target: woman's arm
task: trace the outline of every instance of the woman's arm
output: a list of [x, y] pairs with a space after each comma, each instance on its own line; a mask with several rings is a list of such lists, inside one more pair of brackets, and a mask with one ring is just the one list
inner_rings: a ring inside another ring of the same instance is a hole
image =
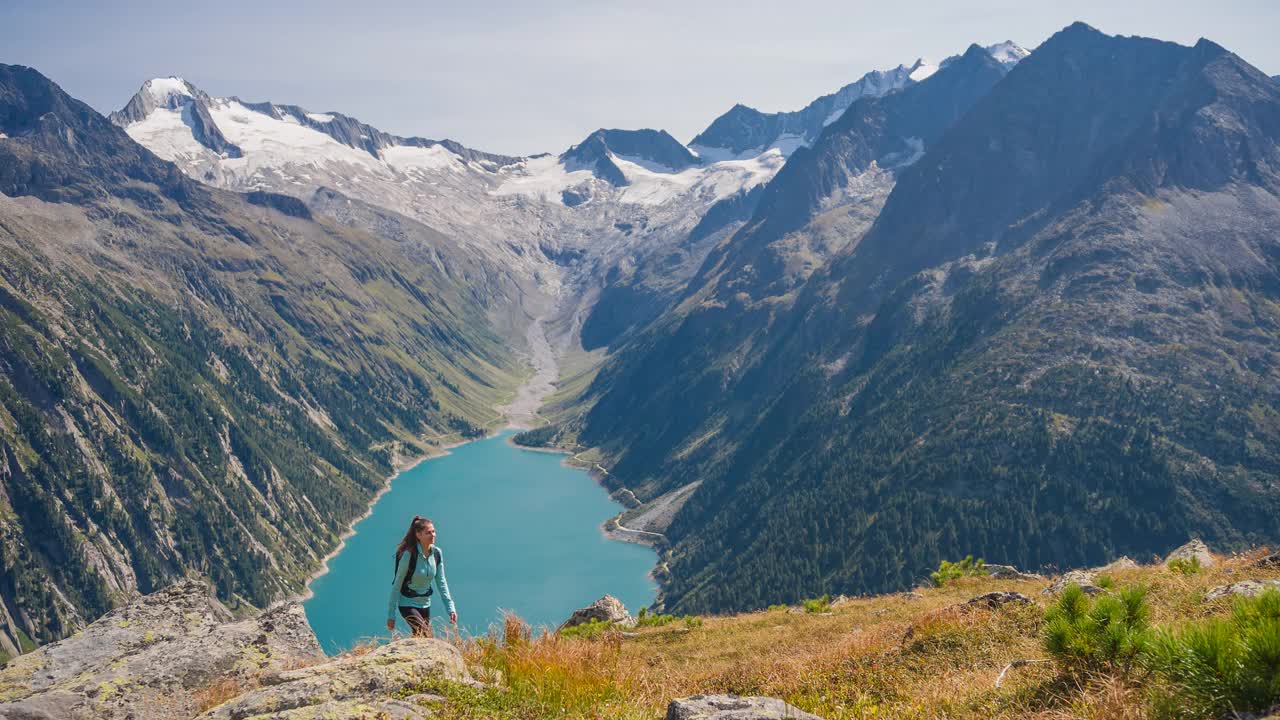
[[456, 614], [456, 610], [455, 605], [450, 593], [445, 575], [442, 550], [439, 556], [440, 561], [436, 569], [436, 582], [441, 596], [445, 603], [447, 612], [452, 616]]
[[416, 547], [411, 549], [402, 554], [396, 565], [396, 571], [391, 589], [390, 596], [388, 603], [387, 620], [394, 622], [395, 616], [400, 595], [400, 591], [410, 564], [407, 554], [410, 552], [416, 552]]

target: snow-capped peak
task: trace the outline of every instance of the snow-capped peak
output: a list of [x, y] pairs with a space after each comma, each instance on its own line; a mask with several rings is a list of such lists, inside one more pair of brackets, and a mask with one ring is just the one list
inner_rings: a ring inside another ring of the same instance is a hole
[[1003, 42], [988, 46], [984, 49], [996, 60], [1005, 65], [1013, 65], [1028, 56], [1031, 52], [1011, 41], [1005, 41]]
[[154, 78], [145, 82], [142, 90], [148, 93], [156, 105], [167, 105], [172, 95], [177, 95], [191, 98], [192, 94], [186, 81], [178, 76], [170, 76], [168, 77]]

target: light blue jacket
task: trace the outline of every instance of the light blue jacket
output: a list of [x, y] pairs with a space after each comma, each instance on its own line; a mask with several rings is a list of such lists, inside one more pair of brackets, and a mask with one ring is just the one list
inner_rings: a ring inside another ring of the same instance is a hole
[[[414, 575], [409, 582], [409, 588], [418, 593], [425, 593], [431, 586], [434, 581], [449, 613], [456, 612], [454, 602], [451, 596], [445, 576], [442, 550], [440, 554], [441, 562], [437, 569], [435, 559], [435, 553], [430, 549], [424, 554], [419, 543], [415, 544], [413, 551], [417, 553], [417, 560]], [[388, 607], [388, 620], [394, 620], [399, 606], [411, 607], [420, 609], [431, 607], [432, 597], [407, 597], [399, 593], [409, 566], [408, 550], [400, 559], [391, 589]]]

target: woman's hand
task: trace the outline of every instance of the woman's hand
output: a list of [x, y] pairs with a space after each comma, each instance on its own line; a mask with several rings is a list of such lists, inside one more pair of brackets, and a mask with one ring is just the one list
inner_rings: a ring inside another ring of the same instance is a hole
[[386, 626], [389, 631], [395, 631], [395, 623], [394, 619], [387, 619]]
[[451, 612], [450, 615], [450, 620], [452, 624], [456, 625], [457, 623], [457, 613], [455, 612]]

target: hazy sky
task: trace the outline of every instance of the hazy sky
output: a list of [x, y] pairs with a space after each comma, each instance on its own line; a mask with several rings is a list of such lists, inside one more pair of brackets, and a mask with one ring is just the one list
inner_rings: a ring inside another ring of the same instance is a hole
[[1275, 0], [1162, 0], [1078, 0], [1070, 3], [1033, 0], [981, 0], [970, 2], [819, 0], [648, 0], [628, 2], [547, 0], [442, 3], [428, 0], [220, 0], [213, 2], [0, 0], [0, 62], [31, 65], [103, 113], [122, 107], [147, 77], [178, 74], [211, 94], [302, 105], [314, 111], [338, 110], [395, 134], [454, 139], [478, 149], [515, 154], [562, 150], [598, 127], [662, 127], [685, 142], [737, 101], [767, 111], [797, 109], [872, 70], [960, 52], [972, 42], [986, 44], [1011, 39], [1030, 49], [1070, 22], [1080, 19], [1110, 34], [1143, 35], [1190, 44], [1202, 36], [1220, 43], [1269, 74], [1280, 74], [1280, 3]]

